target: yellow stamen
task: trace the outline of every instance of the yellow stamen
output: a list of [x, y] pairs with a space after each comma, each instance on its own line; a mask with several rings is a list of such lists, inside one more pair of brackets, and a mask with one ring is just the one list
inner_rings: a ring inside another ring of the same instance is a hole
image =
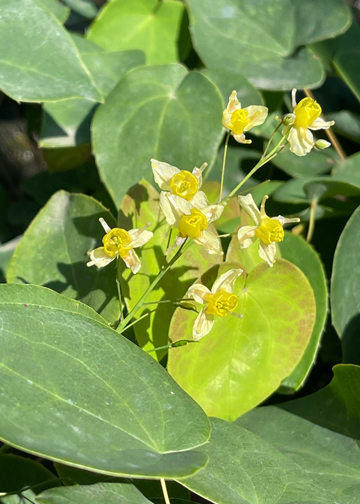
[[199, 189], [199, 182], [197, 178], [189, 171], [181, 170], [180, 172], [174, 175], [170, 181], [170, 186], [173, 194], [177, 195], [187, 200], [191, 200]]
[[230, 128], [233, 132], [233, 133], [237, 135], [241, 135], [243, 133], [244, 129], [250, 122], [250, 118], [248, 118], [248, 112], [243, 109], [238, 109], [232, 113], [231, 118], [232, 127]]
[[184, 215], [180, 220], [179, 224], [179, 228], [180, 236], [184, 238], [184, 237], [188, 237], [195, 238], [199, 237], [202, 231], [206, 229], [208, 226], [207, 220], [205, 216], [202, 212], [197, 209], [192, 208], [190, 215]]
[[121, 257], [125, 257], [128, 253], [133, 247], [130, 245], [131, 241], [131, 238], [128, 232], [123, 229], [119, 228], [114, 228], [106, 234], [103, 238], [104, 249], [106, 253], [109, 257], [114, 257], [119, 254]]
[[302, 128], [307, 128], [321, 115], [322, 111], [321, 107], [316, 101], [308, 97], [301, 100], [296, 106], [294, 110], [295, 117], [295, 121], [294, 123], [295, 127]]
[[255, 231], [255, 236], [263, 241], [266, 245], [270, 245], [273, 242], [279, 242], [283, 241], [284, 237], [284, 231], [280, 221], [276, 219], [272, 219], [267, 216], [261, 217], [261, 223], [259, 227]]
[[214, 294], [208, 294], [205, 296], [205, 300], [207, 303], [206, 313], [221, 316], [219, 317], [224, 317], [234, 310], [237, 306], [238, 302], [237, 295], [229, 293], [225, 291], [221, 291]]

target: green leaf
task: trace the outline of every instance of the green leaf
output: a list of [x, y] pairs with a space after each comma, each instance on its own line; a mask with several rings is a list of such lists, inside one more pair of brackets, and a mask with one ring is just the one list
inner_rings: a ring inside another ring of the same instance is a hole
[[319, 174], [329, 172], [340, 159], [335, 150], [331, 148], [317, 151], [314, 148], [308, 155], [301, 157], [296, 155], [286, 148], [276, 156], [271, 162], [277, 167], [294, 177], [313, 177]]
[[[210, 461], [207, 467], [198, 474], [180, 482], [192, 491], [217, 504], [308, 504], [336, 504], [327, 491], [320, 488], [311, 481], [306, 470], [301, 468], [289, 458], [284, 455], [270, 444], [239, 425], [218, 419], [211, 419], [212, 431], [210, 442], [203, 446], [202, 450], [209, 455]], [[274, 435], [279, 435], [278, 431], [273, 428]], [[270, 423], [268, 428], [274, 427]]]
[[8, 242], [1, 245], [0, 248], [0, 281], [5, 284], [6, 280], [7, 272], [9, 264], [15, 249], [21, 239], [21, 235]]
[[0, 45], [8, 48], [0, 60], [0, 88], [12, 98], [18, 101], [36, 102], [53, 101], [69, 98], [84, 98], [95, 101], [101, 101], [102, 97], [73, 42], [70, 36], [55, 16], [45, 9], [38, 0], [24, 0], [15, 3], [11, 0], [0, 0], [1, 18]]
[[[309, 341], [315, 320], [315, 301], [313, 292], [307, 279], [298, 268], [285, 260], [279, 259], [271, 269], [265, 262], [253, 269], [245, 280], [243, 276], [238, 279], [235, 290], [239, 303], [236, 312], [240, 317], [230, 316], [216, 319], [212, 331], [195, 344], [169, 350], [168, 370], [173, 377], [203, 408], [209, 416], [215, 416], [231, 420], [257, 405], [277, 389], [283, 379], [291, 373], [300, 360]], [[170, 336], [172, 341], [191, 336], [196, 313], [179, 309], [174, 314], [170, 330]], [[231, 268], [241, 266], [235, 263], [227, 263], [222, 266], [213, 268], [202, 277], [202, 281], [208, 280], [208, 287], [213, 284], [209, 280]]]
[[354, 94], [360, 102], [360, 78], [359, 74], [357, 70], [358, 64], [360, 57], [360, 49], [356, 48], [350, 48], [345, 50], [337, 52], [334, 58], [333, 63], [336, 69], [342, 78]]
[[281, 256], [285, 259], [296, 265], [305, 275], [309, 281], [315, 295], [316, 307], [316, 318], [312, 334], [308, 345], [299, 363], [291, 374], [281, 384], [282, 391], [289, 393], [289, 389], [293, 391], [298, 389], [302, 385], [306, 378], [316, 357], [327, 316], [328, 306], [328, 292], [326, 278], [324, 268], [318, 255], [314, 249], [301, 237], [288, 232], [285, 235], [284, 241], [279, 244]]
[[6, 443], [39, 456], [63, 463], [105, 474], [157, 478], [161, 477], [174, 478], [193, 474], [206, 463], [206, 455], [191, 449], [206, 442], [209, 436], [209, 422], [202, 410], [181, 389], [161, 366], [135, 345], [96, 319], [96, 313], [89, 319], [90, 308], [41, 287], [2, 285], [0, 289], [1, 314], [2, 318], [0, 376], [0, 438]]
[[197, 72], [188, 73], [184, 66], [174, 64], [165, 66], [143, 67], [135, 69], [127, 73], [108, 98], [105, 104], [98, 109], [95, 115], [92, 130], [93, 149], [101, 177], [117, 206], [121, 205], [122, 199], [130, 187], [151, 173], [150, 160], [152, 158], [167, 162], [182, 169], [192, 169], [195, 165], [200, 166], [204, 161], [211, 163], [215, 157], [223, 132], [221, 121], [223, 106], [222, 98], [216, 86], [205, 76]]
[[95, 17], [98, 11], [98, 9], [96, 5], [93, 0], [64, 0], [64, 3], [69, 6], [72, 10], [76, 12], [82, 16], [86, 18], [91, 19]]
[[114, 262], [105, 268], [87, 267], [87, 252], [100, 246], [104, 231], [98, 220], [102, 216], [110, 226], [115, 227], [115, 221], [108, 211], [97, 201], [87, 196], [79, 194], [70, 194], [64, 191], [58, 191], [49, 201], [37, 215], [25, 233], [15, 251], [10, 264], [7, 277], [9, 283], [28, 283], [46, 286], [66, 296], [80, 301], [90, 306], [101, 314], [107, 321], [114, 322], [119, 318], [119, 307], [115, 277], [116, 276]]
[[35, 493], [31, 490], [27, 490], [19, 494], [14, 494], [3, 497], [1, 497], [1, 501], [0, 499], [1, 504], [26, 504], [33, 503], [35, 500]]
[[173, 0], [166, 0], [162, 2], [155, 0], [114, 0], [104, 6], [90, 28], [87, 35], [89, 39], [110, 51], [119, 51], [133, 49], [139, 49], [145, 51], [147, 64], [153, 65], [173, 63], [178, 61], [177, 46], [177, 40], [180, 33], [181, 21], [184, 14], [184, 6], [181, 2]]
[[0, 486], [1, 492], [12, 493], [18, 493], [25, 489], [32, 489], [34, 492], [39, 493], [44, 490], [57, 486], [61, 484], [59, 480], [56, 476], [37, 461], [11, 454], [7, 454], [5, 455], [0, 455]]
[[331, 298], [332, 318], [333, 324], [338, 334], [342, 338], [343, 354], [343, 358], [345, 362], [352, 362], [360, 365], [360, 346], [358, 337], [360, 324], [360, 304], [359, 297], [357, 293], [360, 292], [360, 268], [358, 258], [358, 245], [360, 237], [360, 208], [359, 206], [347, 223], [340, 237], [336, 250], [334, 258], [331, 287]]
[[334, 179], [349, 183], [358, 187], [360, 187], [360, 152], [348, 157], [344, 160], [336, 164], [333, 169], [332, 174]]
[[151, 504], [149, 500], [144, 497], [134, 485], [123, 483], [98, 483], [94, 485], [87, 485], [83, 486], [77, 485], [68, 487], [56, 488], [48, 490], [37, 496], [36, 500], [42, 504]]
[[[169, 273], [163, 278], [156, 288], [148, 297], [146, 302], [155, 304], [144, 305], [137, 315], [137, 319], [155, 309], [151, 315], [138, 322], [134, 326], [135, 335], [140, 346], [147, 351], [168, 344], [168, 335], [170, 322], [176, 306], [173, 302], [184, 297], [189, 286], [198, 278], [201, 273], [222, 260], [221, 256], [207, 254], [203, 247], [193, 244], [176, 263]], [[140, 252], [142, 266], [139, 274], [134, 275], [127, 268], [123, 273], [123, 281], [122, 288], [128, 308], [131, 309], [166, 262], [165, 252], [169, 234], [169, 228], [159, 210], [159, 193], [148, 183], [144, 181], [131, 189], [124, 199], [121, 209], [120, 226], [126, 229], [140, 228], [150, 222], [150, 230], [154, 231], [154, 235], [151, 241], [151, 246], [142, 248]], [[151, 354], [160, 360], [166, 354], [166, 350], [160, 350]], [[167, 300], [172, 302], [156, 304]], [[177, 232], [173, 232], [173, 242]]]
[[360, 143], [360, 115], [348, 110], [344, 110], [337, 112], [333, 112], [327, 115], [327, 120], [334, 120], [335, 124], [333, 128], [335, 132], [355, 142]]
[[70, 13], [70, 9], [67, 7], [59, 3], [58, 0], [39, 0], [39, 3], [43, 5], [46, 9], [53, 13], [59, 20], [61, 23], [65, 23]]
[[[93, 102], [89, 100], [77, 99], [70, 99], [51, 103], [45, 104], [41, 131], [39, 145], [46, 148], [51, 147], [66, 147], [90, 143], [90, 125], [97, 105]], [[144, 55], [140, 51], [104, 52], [100, 50], [92, 53], [86, 51], [82, 53], [82, 57], [104, 97], [108, 95], [127, 71], [132, 68], [144, 64]]]
[[358, 499], [360, 487], [359, 439], [360, 417], [359, 387], [360, 379], [360, 367], [340, 365], [334, 368], [335, 375], [330, 385], [312, 395], [276, 406], [269, 406], [255, 409], [236, 421], [237, 424], [260, 436], [284, 454], [290, 462], [294, 462], [307, 473], [314, 483], [331, 494], [326, 502], [330, 504], [355, 504]]

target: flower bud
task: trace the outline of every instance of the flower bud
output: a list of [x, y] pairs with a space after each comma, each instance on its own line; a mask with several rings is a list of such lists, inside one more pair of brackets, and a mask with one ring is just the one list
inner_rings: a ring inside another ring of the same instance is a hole
[[320, 139], [315, 142], [315, 147], [322, 150], [323, 149], [328, 148], [331, 144], [331, 143], [323, 139]]

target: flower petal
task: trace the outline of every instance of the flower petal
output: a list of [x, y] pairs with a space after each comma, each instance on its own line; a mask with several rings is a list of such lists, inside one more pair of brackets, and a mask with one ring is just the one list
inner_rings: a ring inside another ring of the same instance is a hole
[[99, 268], [106, 266], [116, 258], [116, 256], [112, 257], [109, 257], [106, 253], [104, 247], [99, 247], [89, 252], [90, 259], [91, 259], [86, 265], [89, 267], [94, 265], [98, 267]]
[[181, 235], [179, 233], [177, 237], [175, 240], [174, 244], [165, 251], [165, 256], [169, 255], [173, 250], [180, 246], [185, 242], [187, 238], [179, 236]]
[[195, 321], [193, 328], [193, 339], [196, 341], [200, 340], [203, 337], [210, 332], [213, 326], [214, 322], [214, 315], [210, 315], [206, 314], [206, 306], [200, 312]]
[[239, 241], [240, 247], [240, 248], [244, 249], [249, 247], [256, 239], [255, 232], [258, 226], [243, 226], [239, 228], [237, 236]]
[[261, 223], [261, 215], [259, 210], [251, 194], [248, 194], [244, 196], [238, 196], [238, 199], [241, 206], [258, 227]]
[[196, 167], [192, 170], [192, 174], [198, 179], [199, 185], [199, 189], [202, 185], [202, 173], [206, 168], [208, 165], [208, 163], [204, 162], [201, 166], [200, 168]]
[[203, 191], [197, 191], [197, 192], [192, 199], [191, 202], [195, 208], [201, 210], [209, 205], [208, 199]]
[[281, 223], [282, 227], [283, 226], [288, 223], [296, 223], [300, 222], [300, 218], [287, 218], [280, 215], [276, 217], [272, 217], [272, 219], [277, 220]]
[[303, 156], [310, 152], [314, 145], [314, 142], [312, 134], [308, 129], [292, 127], [289, 132], [287, 138], [289, 142], [290, 146], [290, 151], [299, 156]]
[[226, 205], [224, 204], [217, 204], [213, 205], [210, 205], [206, 207], [201, 209], [201, 211], [205, 216], [207, 220], [208, 224], [218, 219], [222, 214]]
[[309, 124], [309, 129], [313, 130], [328, 129], [335, 124], [335, 121], [325, 121], [320, 117], [319, 116], [310, 126]]
[[258, 106], [252, 105], [243, 109], [248, 112], [248, 117], [251, 121], [245, 126], [244, 130], [245, 132], [256, 126], [263, 124], [267, 117], [268, 113], [268, 108], [263, 106]]
[[241, 269], [231, 269], [220, 276], [214, 283], [211, 290], [213, 294], [219, 291], [225, 291], [233, 294], [234, 286], [235, 282], [240, 275], [242, 274], [243, 270]]
[[293, 110], [295, 108], [297, 104], [296, 99], [296, 93], [297, 91], [294, 87], [292, 90], [292, 106]]
[[179, 222], [181, 217], [185, 214], [190, 214], [193, 206], [190, 202], [178, 196], [171, 194], [167, 192], [160, 192], [160, 205], [163, 212], [165, 216], [166, 220], [169, 225], [178, 227]]
[[111, 231], [111, 228], [110, 227], [103, 218], [99, 218], [99, 220], [106, 234]]
[[234, 134], [233, 132], [233, 138], [239, 143], [246, 144], [250, 144], [253, 142], [250, 139], [246, 140], [244, 133], [238, 134]]
[[217, 235], [207, 230], [204, 230], [199, 237], [195, 238], [194, 242], [204, 246], [209, 254], [219, 255], [223, 255], [223, 252], [220, 239]]
[[170, 181], [172, 177], [181, 171], [179, 169], [167, 163], [158, 161], [154, 159], [151, 159], [151, 166], [153, 171], [155, 182], [159, 185], [160, 189], [167, 191], [171, 191], [170, 185]]
[[127, 267], [131, 269], [134, 274], [135, 274], [140, 270], [141, 266], [141, 262], [138, 256], [135, 251], [132, 248], [128, 253], [127, 255], [122, 257]]
[[276, 246], [274, 242], [269, 245], [264, 244], [260, 239], [259, 244], [259, 248], [258, 250], [260, 258], [264, 260], [268, 263], [271, 268], [275, 262]]
[[205, 286], [199, 283], [196, 283], [189, 287], [189, 288], [186, 294], [187, 297], [193, 297], [194, 300], [198, 303], [203, 304], [205, 301], [205, 297], [206, 295], [211, 293], [209, 289]]
[[145, 230], [151, 225], [151, 223], [147, 223], [143, 228], [139, 229], [133, 229], [128, 231], [129, 234], [132, 240], [131, 245], [134, 249], [135, 248], [142, 246], [146, 243], [153, 237], [153, 233], [149, 231]]

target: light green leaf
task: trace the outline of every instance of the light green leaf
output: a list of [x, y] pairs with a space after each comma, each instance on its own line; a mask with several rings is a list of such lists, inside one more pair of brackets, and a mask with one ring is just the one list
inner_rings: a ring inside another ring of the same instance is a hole
[[334, 179], [349, 183], [356, 186], [360, 187], [360, 152], [348, 157], [344, 160], [336, 164], [333, 169], [332, 174]]
[[10, 241], [5, 243], [0, 246], [0, 281], [6, 282], [6, 277], [9, 264], [15, 249], [19, 242], [22, 236], [19, 236]]
[[[180, 482], [192, 491], [217, 504], [332, 504], [336, 504], [330, 493], [313, 483], [306, 470], [300, 467], [270, 444], [239, 425], [218, 419], [211, 419], [212, 431], [210, 442], [203, 446], [202, 450], [209, 455], [210, 461], [207, 467], [198, 474]], [[273, 429], [274, 435], [279, 435], [278, 431]], [[273, 424], [269, 424], [270, 430]]]
[[39, 493], [44, 490], [57, 486], [61, 484], [58, 478], [41, 464], [39, 462], [13, 454], [6, 454], [4, 455], [0, 455], [0, 486], [1, 492], [11, 493], [20, 492], [25, 489], [32, 489], [34, 492]]
[[[134, 329], [138, 343], [146, 351], [168, 344], [168, 336], [170, 321], [176, 307], [173, 303], [184, 297], [188, 288], [199, 276], [204, 271], [222, 261], [222, 256], [208, 254], [201, 246], [193, 244], [176, 263], [169, 273], [163, 278], [156, 288], [148, 297], [146, 301], [155, 304], [144, 305], [135, 317], [139, 318], [152, 310], [156, 311], [134, 325]], [[159, 211], [159, 193], [148, 183], [144, 181], [131, 189], [124, 199], [121, 209], [120, 226], [126, 229], [135, 228], [140, 228], [150, 222], [149, 230], [154, 231], [154, 235], [149, 245], [142, 248], [139, 253], [142, 265], [139, 274], [134, 275], [127, 268], [123, 273], [123, 283], [122, 288], [128, 308], [131, 309], [144, 292], [166, 262], [165, 252], [169, 234], [169, 228], [163, 216]], [[159, 360], [167, 353], [164, 349], [151, 354]], [[173, 231], [172, 238], [173, 243], [177, 231]], [[170, 303], [156, 304], [160, 301], [170, 301]]]
[[70, 13], [70, 9], [67, 7], [59, 3], [58, 0], [39, 0], [39, 4], [42, 4], [45, 8], [51, 12], [58, 18], [61, 23], [65, 23]]
[[281, 388], [285, 393], [296, 390], [302, 385], [307, 376], [316, 357], [321, 337], [327, 317], [328, 305], [328, 292], [326, 278], [324, 268], [318, 255], [314, 249], [300, 236], [287, 232], [285, 235], [284, 241], [279, 244], [281, 256], [285, 259], [296, 265], [305, 275], [309, 281], [314, 292], [316, 304], [316, 318], [312, 334], [308, 345], [299, 363], [291, 374], [282, 383]]
[[94, 485], [88, 485], [82, 486], [78, 485], [48, 490], [37, 496], [36, 500], [42, 504], [151, 504], [151, 502], [143, 496], [139, 490], [132, 484], [120, 483], [98, 483]]
[[314, 148], [308, 155], [301, 157], [296, 155], [286, 148], [276, 156], [272, 161], [274, 165], [294, 177], [314, 177], [319, 174], [329, 172], [340, 159], [335, 150], [331, 148], [317, 151]]
[[[6, 443], [39, 456], [63, 463], [105, 474], [157, 478], [161, 477], [180, 478], [194, 473], [206, 463], [206, 455], [190, 449], [206, 442], [209, 436], [209, 422], [202, 410], [181, 390], [164, 369], [142, 350], [105, 325], [88, 316], [90, 308], [50, 291], [47, 303], [44, 287], [1, 285], [0, 290], [1, 315], [2, 319], [0, 375], [0, 438]], [[45, 299], [44, 303], [39, 302], [38, 292]]]
[[327, 120], [334, 120], [335, 124], [333, 128], [335, 132], [355, 142], [360, 143], [360, 115], [348, 110], [344, 110], [337, 112], [333, 112], [327, 115]]
[[14, 494], [3, 497], [1, 497], [1, 504], [29, 504], [29, 502], [34, 502], [36, 497], [34, 492], [31, 490], [27, 490], [19, 494]]
[[72, 10], [76, 12], [82, 16], [86, 18], [91, 19], [95, 17], [98, 11], [98, 9], [96, 5], [93, 0], [64, 0], [64, 3], [69, 6]]
[[331, 284], [331, 298], [332, 318], [333, 324], [338, 334], [342, 338], [343, 354], [344, 361], [360, 364], [360, 341], [359, 337], [360, 317], [360, 298], [357, 293], [360, 292], [360, 267], [358, 257], [358, 245], [360, 238], [360, 207], [358, 207], [347, 223], [341, 235], [335, 252]]
[[148, 178], [151, 173], [150, 160], [152, 158], [167, 162], [180, 168], [192, 170], [195, 165], [200, 166], [205, 161], [210, 164], [214, 158], [223, 133], [221, 118], [223, 107], [222, 98], [216, 86], [205, 76], [197, 72], [188, 73], [184, 66], [174, 64], [165, 66], [141, 67], [128, 72], [110, 95], [103, 106], [99, 107], [95, 115], [92, 130], [93, 148], [100, 175], [115, 203], [119, 206], [128, 189], [144, 177]]
[[[90, 124], [97, 105], [93, 102], [89, 100], [79, 99], [71, 99], [45, 104], [39, 145], [46, 148], [51, 147], [66, 147], [90, 143]], [[144, 56], [142, 52], [138, 51], [106, 52], [100, 50], [96, 52], [83, 51], [82, 57], [104, 97], [108, 95], [127, 71], [132, 68], [144, 64]]]
[[1, 17], [0, 24], [0, 45], [7, 48], [0, 60], [0, 87], [4, 92], [17, 101], [38, 102], [62, 100], [68, 98], [84, 98], [95, 101], [101, 101], [102, 97], [73, 42], [70, 36], [55, 16], [45, 9], [38, 0], [24, 0], [15, 3], [11, 0], [0, 0]]
[[[231, 420], [257, 405], [277, 389], [283, 379], [291, 373], [301, 358], [309, 341], [315, 320], [315, 301], [313, 292], [308, 281], [301, 271], [289, 262], [279, 259], [271, 269], [265, 262], [253, 269], [245, 280], [243, 276], [237, 280], [235, 291], [239, 301], [236, 312], [239, 316], [216, 317], [213, 329], [197, 343], [183, 347], [170, 349], [169, 354], [168, 370], [173, 377], [203, 408], [209, 416], [215, 416]], [[193, 312], [178, 309], [173, 316], [170, 332], [171, 341], [192, 337], [192, 329], [196, 316]], [[235, 263], [227, 263], [222, 266], [212, 268], [202, 278], [210, 288], [216, 276], [231, 268], [241, 266]]]
[[335, 56], [333, 62], [336, 69], [342, 78], [354, 94], [360, 102], [360, 78], [358, 70], [358, 64], [360, 57], [360, 49], [356, 48], [349, 48], [342, 51], [338, 51]]
[[97, 311], [110, 322], [115, 322], [119, 316], [119, 307], [115, 277], [115, 262], [105, 268], [87, 267], [87, 252], [100, 246], [104, 231], [98, 220], [102, 216], [113, 228], [115, 223], [113, 218], [107, 210], [98, 202], [92, 198], [81, 194], [70, 194], [64, 191], [59, 191], [49, 200], [30, 225], [17, 247], [10, 263], [7, 278], [9, 283], [28, 283], [46, 286], [71, 298], [76, 299], [90, 306]]
[[355, 504], [358, 499], [360, 488], [359, 435], [360, 419], [360, 403], [359, 399], [360, 367], [340, 365], [334, 368], [335, 375], [330, 385], [312, 395], [276, 406], [269, 406], [256, 409], [248, 413], [235, 422], [261, 437], [283, 453], [290, 462], [294, 462], [309, 475], [314, 484], [332, 494], [326, 502], [330, 504]]
[[139, 49], [145, 51], [147, 64], [152, 65], [173, 63], [178, 61], [177, 46], [177, 40], [180, 33], [181, 21], [184, 14], [184, 6], [181, 2], [173, 0], [166, 0], [162, 2], [155, 0], [114, 0], [104, 6], [88, 31], [87, 37], [109, 51], [119, 51], [133, 49]]

